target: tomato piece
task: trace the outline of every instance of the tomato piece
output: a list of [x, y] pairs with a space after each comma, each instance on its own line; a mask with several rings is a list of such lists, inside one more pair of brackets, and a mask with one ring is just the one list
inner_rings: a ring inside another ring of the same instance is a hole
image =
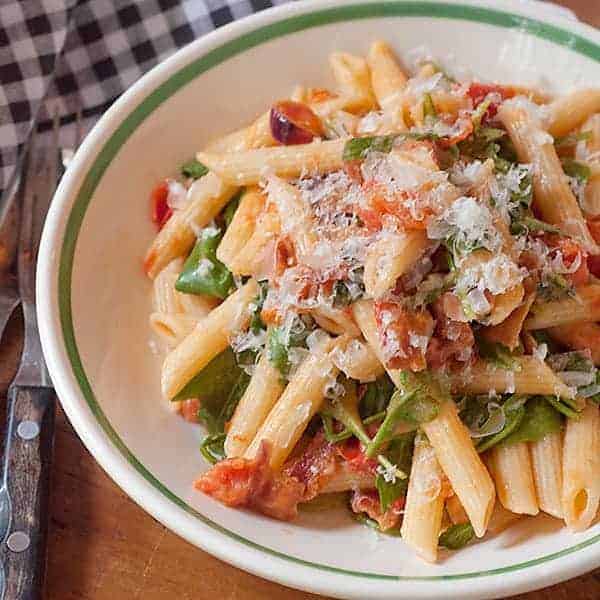
[[515, 96], [515, 91], [512, 87], [493, 84], [487, 84], [476, 82], [471, 83], [467, 92], [467, 95], [471, 97], [474, 105], [476, 107], [491, 93], [496, 93], [500, 95], [503, 101], [504, 100], [511, 98]]
[[548, 245], [559, 250], [562, 256], [565, 267], [570, 268], [576, 260], [580, 261], [579, 267], [572, 273], [568, 273], [564, 274], [565, 278], [575, 287], [587, 284], [589, 280], [589, 272], [587, 260], [587, 253], [582, 249], [578, 243], [570, 238], [554, 236], [547, 236]]
[[159, 231], [165, 224], [172, 215], [172, 210], [168, 204], [169, 187], [168, 180], [164, 180], [158, 184], [152, 191], [151, 196], [151, 220], [157, 227]]
[[286, 100], [275, 103], [271, 108], [270, 117], [270, 123], [271, 133], [274, 139], [284, 145], [293, 145], [310, 143], [314, 137], [318, 137], [323, 135], [323, 128], [319, 117], [312, 111], [310, 107], [303, 103]]
[[407, 369], [416, 372], [423, 370], [427, 367], [425, 355], [427, 344], [434, 330], [434, 322], [430, 313], [426, 310], [412, 311], [398, 303], [387, 301], [376, 301], [374, 305], [377, 329], [386, 363], [390, 368]]
[[200, 403], [199, 399], [191, 398], [183, 401], [181, 405], [181, 414], [185, 420], [194, 423], [198, 423], [198, 412], [200, 407]]
[[600, 217], [595, 217], [587, 220], [587, 225], [590, 233], [596, 242], [600, 244]]

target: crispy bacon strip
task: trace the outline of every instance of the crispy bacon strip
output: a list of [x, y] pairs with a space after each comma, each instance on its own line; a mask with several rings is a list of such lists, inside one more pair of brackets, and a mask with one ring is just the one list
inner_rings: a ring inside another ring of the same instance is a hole
[[379, 496], [377, 490], [357, 490], [353, 492], [351, 503], [352, 510], [356, 513], [365, 513], [379, 524], [380, 529], [383, 531], [398, 527], [400, 523], [402, 511], [404, 507], [405, 500], [404, 496], [399, 498], [384, 512], [382, 512]]

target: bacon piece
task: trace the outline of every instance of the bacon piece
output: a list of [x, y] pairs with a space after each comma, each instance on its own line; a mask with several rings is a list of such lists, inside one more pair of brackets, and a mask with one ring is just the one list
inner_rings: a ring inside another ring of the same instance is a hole
[[[475, 108], [484, 101], [488, 94], [492, 93], [496, 93], [500, 95], [502, 101], [514, 97], [516, 93], [515, 89], [509, 86], [505, 86], [472, 82], [466, 94], [471, 97]], [[495, 117], [501, 104], [497, 102], [492, 102], [488, 108], [482, 119], [483, 123]]]
[[379, 524], [380, 530], [385, 531], [397, 527], [400, 523], [402, 511], [404, 507], [405, 501], [405, 497], [400, 497], [384, 512], [381, 511], [381, 506], [377, 490], [355, 490], [352, 495], [351, 504], [352, 510], [356, 513], [365, 513]]
[[426, 369], [425, 349], [419, 344], [415, 344], [415, 336], [430, 338], [434, 329], [434, 321], [430, 314], [427, 310], [412, 311], [399, 303], [388, 301], [376, 301], [374, 305], [376, 324], [383, 351], [387, 364], [390, 368], [407, 369], [416, 372]]
[[303, 498], [305, 486], [294, 478], [284, 474], [276, 475], [269, 466], [270, 445], [263, 441], [255, 458], [251, 460], [242, 458], [227, 459], [218, 463], [195, 482], [195, 488], [231, 507], [246, 507], [280, 520], [290, 520], [297, 516], [297, 505]]
[[199, 399], [195, 398], [191, 398], [183, 401], [181, 405], [181, 414], [185, 420], [194, 423], [198, 423], [198, 412], [201, 404]]
[[565, 273], [564, 277], [575, 287], [587, 284], [589, 281], [589, 271], [587, 261], [587, 254], [576, 241], [570, 238], [554, 235], [556, 234], [548, 234], [544, 236], [544, 240], [549, 247], [557, 249], [561, 254], [565, 267], [570, 268], [579, 257], [580, 265], [573, 273]]
[[151, 217], [152, 221], [156, 226], [159, 231], [165, 224], [172, 215], [174, 213], [167, 203], [169, 192], [168, 180], [161, 181], [152, 191], [151, 196]]
[[375, 475], [378, 464], [376, 460], [367, 457], [359, 440], [354, 437], [352, 437], [335, 446], [335, 449], [339, 455], [346, 463], [352, 471], [365, 473]]

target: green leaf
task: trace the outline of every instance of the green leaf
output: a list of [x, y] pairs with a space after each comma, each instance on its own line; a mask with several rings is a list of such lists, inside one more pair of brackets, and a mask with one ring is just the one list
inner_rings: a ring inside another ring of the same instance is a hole
[[600, 391], [598, 391], [600, 384], [600, 370], [596, 369], [595, 372], [595, 378], [594, 382], [589, 385], [578, 388], [578, 395], [583, 398], [596, 404], [600, 404]]
[[173, 399], [177, 401], [192, 398], [199, 398], [203, 406], [214, 405], [221, 407], [237, 380], [241, 371], [237, 364], [235, 354], [231, 348], [227, 348], [206, 365]]
[[370, 518], [363, 513], [354, 513], [352, 510], [352, 515], [355, 520], [360, 523], [382, 534], [389, 535], [395, 537], [400, 537], [400, 528], [394, 528], [383, 530], [379, 527], [379, 524], [375, 520]]
[[361, 160], [365, 158], [368, 152], [372, 151], [384, 153], [390, 153], [397, 135], [386, 135], [384, 136], [371, 136], [354, 138], [346, 142], [343, 153], [343, 161]]
[[437, 119], [438, 115], [431, 94], [425, 93], [423, 96], [423, 115], [424, 119]]
[[360, 440], [362, 444], [366, 446], [371, 441], [365, 430], [358, 411], [358, 399], [356, 387], [356, 383], [350, 379], [344, 378], [343, 383], [345, 390], [345, 394], [340, 398], [336, 400], [326, 399], [321, 412], [326, 415], [335, 419], [343, 424], [347, 430]]
[[266, 346], [267, 356], [272, 365], [279, 371], [283, 378], [287, 378], [291, 368], [291, 364], [289, 360], [288, 350], [293, 347], [305, 347], [305, 340], [314, 328], [314, 322], [307, 316], [296, 316], [290, 327], [286, 329], [284, 326], [273, 327], [269, 329]]
[[237, 193], [232, 200], [231, 199], [223, 210], [223, 218], [225, 225], [225, 229], [229, 228], [230, 225], [237, 210], [238, 209], [241, 197], [241, 194]]
[[202, 177], [208, 173], [209, 169], [204, 165], [195, 159], [195, 158], [188, 161], [182, 165], [181, 170], [182, 175], [194, 179], [198, 179]]
[[380, 413], [386, 409], [395, 390], [395, 386], [386, 373], [374, 381], [366, 384], [366, 388], [359, 404], [359, 411], [361, 418], [365, 419], [375, 414]]
[[507, 437], [520, 426], [522, 420], [525, 414], [525, 409], [524, 404], [527, 399], [526, 397], [513, 395], [503, 403], [502, 407], [505, 415], [505, 423], [504, 428], [499, 432], [486, 438], [480, 438], [476, 446], [477, 451], [481, 453], [489, 449], [499, 443]]
[[571, 406], [569, 406], [565, 400], [561, 400], [553, 396], [544, 396], [545, 400], [549, 403], [559, 412], [568, 418], [579, 419], [581, 415], [579, 411]]
[[[544, 278], [538, 283], [537, 290], [537, 299], [548, 302], [561, 299], [567, 296], [575, 296], [575, 291], [572, 285], [565, 277], [558, 273], [551, 273], [543, 277]], [[535, 312], [535, 303], [532, 310]]]
[[388, 405], [385, 419], [371, 442], [367, 447], [366, 452], [367, 456], [372, 457], [376, 455], [382, 445], [393, 438], [397, 425], [402, 422], [416, 425], [433, 420], [439, 413], [439, 407], [448, 397], [441, 389], [437, 381], [425, 373], [416, 374], [404, 371], [401, 375], [402, 383], [402, 389], [397, 390], [392, 396]]
[[194, 248], [184, 264], [183, 270], [176, 281], [175, 288], [180, 292], [191, 294], [204, 294], [222, 299], [226, 298], [234, 286], [233, 276], [225, 265], [217, 259], [216, 252], [222, 236], [220, 230], [213, 228], [206, 228], [202, 232]]
[[[322, 412], [320, 414], [322, 421], [325, 438], [331, 443], [338, 443], [351, 438], [354, 434], [350, 429], [345, 428], [338, 432], [335, 432], [333, 427], [334, 419], [329, 415]], [[385, 417], [385, 411], [376, 413], [362, 420], [363, 426], [382, 421]]]
[[439, 538], [439, 545], [451, 550], [457, 550], [465, 546], [475, 537], [475, 533], [471, 523], [460, 523], [451, 526], [442, 533]]
[[216, 434], [207, 435], [201, 443], [200, 447], [200, 451], [205, 460], [211, 464], [215, 464], [226, 457], [224, 446], [226, 436], [225, 432]]
[[539, 232], [545, 232], [559, 234], [559, 229], [555, 226], [530, 216], [523, 216], [512, 221], [510, 227], [510, 232], [514, 235], [516, 235]]
[[268, 281], [261, 281], [258, 283], [259, 287], [259, 291], [257, 295], [251, 303], [251, 317], [249, 327], [253, 334], [258, 334], [261, 329], [266, 329], [266, 326], [262, 320], [261, 313], [268, 291]]
[[586, 132], [573, 133], [563, 136], [555, 138], [554, 143], [556, 148], [568, 147], [576, 145], [579, 141], [590, 141], [592, 138], [592, 131], [584, 131]]
[[[385, 451], [385, 457], [402, 472], [409, 473], [410, 471], [414, 446], [415, 433], [411, 432], [394, 437]], [[376, 488], [379, 494], [381, 509], [383, 513], [400, 497], [405, 495], [408, 487], [408, 478], [402, 478], [398, 477], [393, 481], [387, 481], [382, 474], [378, 474], [376, 478]]]
[[512, 355], [508, 348], [499, 343], [490, 342], [481, 337], [477, 337], [476, 342], [480, 356], [493, 365], [498, 368], [511, 371], [516, 371], [520, 370], [520, 366], [515, 356]]
[[533, 397], [525, 404], [525, 413], [518, 428], [517, 428], [501, 442], [508, 445], [523, 442], [534, 442], [540, 440], [548, 434], [558, 431], [562, 428], [562, 418], [555, 408], [542, 397]]
[[579, 182], [585, 183], [591, 178], [591, 170], [588, 165], [570, 158], [562, 158], [561, 163], [564, 171], [568, 176], [576, 178]]

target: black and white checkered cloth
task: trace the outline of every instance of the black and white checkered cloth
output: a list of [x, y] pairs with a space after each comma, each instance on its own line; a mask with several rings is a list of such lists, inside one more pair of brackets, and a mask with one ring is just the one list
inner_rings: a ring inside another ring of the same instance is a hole
[[74, 120], [76, 112], [81, 108], [88, 126], [125, 90], [143, 74], [177, 49], [217, 27], [250, 14], [291, 0], [0, 0], [0, 197], [14, 171], [20, 151], [28, 137], [37, 114], [42, 127], [48, 123], [50, 114], [58, 111], [64, 124]]

